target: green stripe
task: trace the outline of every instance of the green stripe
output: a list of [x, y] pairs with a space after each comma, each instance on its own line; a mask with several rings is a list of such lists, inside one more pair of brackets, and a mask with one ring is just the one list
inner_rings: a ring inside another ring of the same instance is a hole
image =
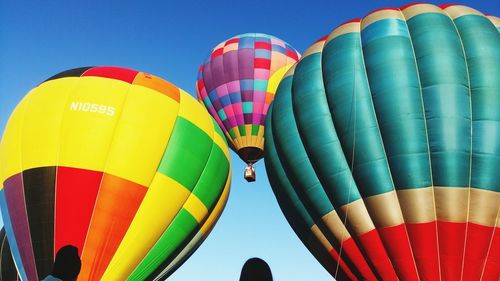
[[167, 147], [160, 164], [158, 171], [175, 180], [191, 191], [192, 191], [205, 166], [212, 148], [212, 139], [202, 130], [186, 119], [178, 117], [176, 122], [170, 139]]
[[239, 125], [238, 127], [239, 133], [240, 131], [240, 136], [246, 136], [246, 132], [245, 127], [244, 125]]
[[470, 100], [466, 64], [460, 39], [451, 19], [443, 14], [433, 13], [426, 13], [411, 18], [408, 22], [408, 26], [411, 36], [419, 73], [423, 100], [425, 106], [434, 185], [440, 186], [465, 187], [469, 185], [471, 135], [470, 108]]
[[204, 169], [192, 193], [197, 196], [203, 203], [208, 210], [211, 210], [222, 192], [229, 174], [229, 161], [221, 149], [214, 143], [211, 153]]
[[303, 200], [305, 206], [310, 212], [313, 221], [318, 221], [323, 216], [333, 210], [333, 206], [318, 179], [310, 162], [301, 140], [294, 117], [292, 104], [291, 91], [293, 76], [288, 76], [282, 80], [279, 86], [275, 97], [271, 126], [277, 152], [285, 170], [297, 193]]
[[497, 170], [500, 165], [500, 113], [500, 35], [494, 26], [487, 18], [477, 15], [468, 15], [457, 18], [454, 22], [459, 32], [465, 51], [470, 79], [472, 102], [473, 136], [472, 145], [473, 145], [472, 172], [471, 186], [477, 188], [495, 191], [500, 191], [500, 175]]
[[302, 58], [295, 70], [292, 88], [293, 90], [292, 101], [298, 129], [305, 148], [318, 177], [329, 196], [336, 207], [340, 207], [361, 198], [340, 144], [331, 116], [325, 94], [321, 70], [321, 53], [316, 53]]
[[252, 136], [257, 136], [258, 134], [259, 128], [262, 126], [258, 125], [253, 125], [251, 126], [252, 130], [251, 129]]
[[128, 280], [144, 280], [152, 273], [168, 258], [173, 258], [184, 244], [187, 238], [195, 231], [199, 228], [198, 223], [194, 217], [189, 212], [183, 208], [180, 211], [164, 233], [162, 235], [157, 242], [127, 279]]
[[[408, 35], [391, 35], [401, 33], [402, 27], [399, 20], [390, 19], [377, 22], [369, 26], [362, 31], [361, 36], [365, 63], [373, 101], [393, 179], [396, 188], [406, 189], [411, 188], [427, 187], [432, 185], [430, 169], [427, 135], [420, 88], [412, 45]], [[378, 32], [386, 32], [386, 34], [378, 34], [375, 40], [369, 40], [365, 42], [364, 36], [371, 33], [373, 28], [378, 28]], [[399, 32], [392, 32], [395, 27]]]
[[360, 39], [360, 32], [344, 34], [328, 42], [323, 51], [322, 58], [323, 75], [325, 82], [326, 95], [331, 114], [348, 163], [354, 162], [352, 173], [363, 197], [367, 197], [380, 194], [394, 190], [394, 186], [375, 114], [363, 60]]

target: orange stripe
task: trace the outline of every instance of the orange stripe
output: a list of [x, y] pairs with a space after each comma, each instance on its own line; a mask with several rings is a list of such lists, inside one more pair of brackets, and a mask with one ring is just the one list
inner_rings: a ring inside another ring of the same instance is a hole
[[133, 82], [134, 85], [140, 85], [157, 91], [171, 98], [177, 102], [181, 101], [180, 100], [180, 92], [178, 88], [174, 85], [162, 79], [152, 75], [145, 73], [142, 72], [138, 73]]
[[96, 204], [83, 251], [82, 258], [82, 269], [78, 279], [82, 281], [93, 280], [99, 280], [104, 272], [117, 249], [130, 225], [141, 202], [146, 193], [147, 188], [132, 182], [109, 174], [104, 174]]

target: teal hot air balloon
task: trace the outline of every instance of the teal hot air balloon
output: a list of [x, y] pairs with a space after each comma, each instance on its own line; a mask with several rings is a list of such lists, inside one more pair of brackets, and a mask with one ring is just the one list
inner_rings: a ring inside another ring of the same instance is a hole
[[499, 226], [500, 182], [500, 46], [499, 19], [462, 5], [440, 6], [419, 3], [399, 8], [378, 10], [361, 19], [345, 23], [310, 47], [296, 66], [289, 71], [281, 82], [266, 120], [265, 162], [271, 184], [283, 212], [298, 236], [329, 272], [339, 280], [485, 280], [494, 281], [500, 278], [500, 231]]
[[196, 84], [197, 96], [217, 122], [223, 131], [230, 146], [248, 165], [245, 171], [245, 178], [249, 181], [255, 181], [255, 174], [252, 165], [264, 156], [264, 125], [269, 106], [273, 99], [278, 85], [285, 72], [300, 58], [300, 54], [287, 43], [273, 36], [260, 33], [248, 33], [238, 35], [220, 43], [212, 51], [208, 58], [200, 67]]

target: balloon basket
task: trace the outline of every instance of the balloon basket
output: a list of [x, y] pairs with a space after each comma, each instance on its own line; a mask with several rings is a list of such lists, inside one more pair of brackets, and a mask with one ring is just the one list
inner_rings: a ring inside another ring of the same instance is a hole
[[254, 182], [256, 180], [256, 176], [254, 168], [252, 164], [250, 162], [245, 169], [244, 173], [244, 177], [247, 182]]

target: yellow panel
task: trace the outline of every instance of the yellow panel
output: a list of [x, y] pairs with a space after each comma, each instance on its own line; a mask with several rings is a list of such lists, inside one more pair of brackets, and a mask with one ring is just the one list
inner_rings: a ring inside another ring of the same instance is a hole
[[200, 223], [204, 220], [208, 213], [208, 210], [201, 200], [194, 194], [193, 193], [189, 196], [188, 200], [185, 203], [183, 207], [195, 218], [198, 223]]
[[188, 120], [194, 124], [206, 133], [210, 138], [214, 133], [214, 126], [210, 117], [209, 119], [208, 113], [202, 104], [198, 102], [192, 97], [187, 93], [181, 89], [181, 98], [180, 103], [179, 116], [180, 116]]
[[104, 169], [105, 161], [108, 155], [108, 151], [113, 137], [116, 125], [120, 117], [122, 107], [131, 84], [118, 80], [99, 77], [81, 77], [79, 81], [79, 85], [77, 89], [69, 95], [67, 106], [64, 110], [60, 136], [61, 138], [59, 165], [101, 171]]
[[146, 255], [166, 229], [181, 208], [184, 203], [191, 194], [189, 190], [171, 178], [157, 172], [129, 228], [101, 280], [124, 280], [136, 267]]
[[5, 128], [0, 146], [0, 188], [3, 188], [3, 182], [8, 178], [22, 171], [21, 154], [21, 132], [23, 123], [23, 116], [28, 102], [29, 96], [27, 96], [19, 103], [11, 115]]
[[42, 84], [34, 90], [30, 96], [30, 100], [24, 115], [23, 127], [22, 131], [23, 169], [28, 169], [47, 166], [57, 166], [60, 143], [61, 125], [64, 111], [68, 105], [68, 97], [75, 88], [79, 78], [77, 77], [67, 77], [46, 82]]
[[228, 178], [222, 193], [214, 208], [207, 219], [203, 224], [200, 229], [200, 230], [206, 238], [207, 234], [208, 235], [215, 225], [226, 205], [229, 195], [231, 182], [232, 168], [230, 167], [228, 174]]
[[178, 110], [179, 104], [171, 98], [154, 90], [138, 85], [132, 85], [129, 92], [122, 110], [120, 118], [114, 133], [113, 139], [106, 162], [105, 172], [145, 186], [149, 186], [163, 155], [174, 125]]
[[276, 71], [270, 78], [268, 82], [267, 92], [275, 94], [274, 93], [276, 92], [277, 88], [283, 77], [286, 73], [291, 67], [293, 65], [286, 65]]

